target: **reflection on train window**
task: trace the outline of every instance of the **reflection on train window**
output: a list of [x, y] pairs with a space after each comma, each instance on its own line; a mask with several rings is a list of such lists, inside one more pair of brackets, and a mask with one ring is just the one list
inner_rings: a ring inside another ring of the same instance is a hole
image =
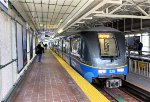
[[74, 38], [76, 39], [71, 39], [71, 54], [75, 55], [76, 56], [80, 57], [80, 52], [79, 54], [80, 50], [80, 46], [81, 40], [80, 38]]
[[59, 44], [58, 41], [55, 41], [55, 46], [56, 50]]
[[58, 49], [61, 51], [62, 51], [62, 40], [60, 40], [59, 43]]
[[100, 48], [101, 52], [100, 50], [101, 56], [117, 56], [117, 46], [115, 40], [115, 39], [112, 35], [111, 33], [111, 36], [103, 37], [99, 36], [101, 37], [97, 37], [99, 38]]
[[70, 46], [69, 43], [68, 39], [67, 41], [66, 39], [63, 43], [63, 52], [68, 53], [69, 53]]

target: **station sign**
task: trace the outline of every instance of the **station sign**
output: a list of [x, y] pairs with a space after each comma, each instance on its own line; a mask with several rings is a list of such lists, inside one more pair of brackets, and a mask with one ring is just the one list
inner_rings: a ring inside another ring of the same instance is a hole
[[8, 10], [8, 0], [0, 0], [0, 7], [4, 10]]

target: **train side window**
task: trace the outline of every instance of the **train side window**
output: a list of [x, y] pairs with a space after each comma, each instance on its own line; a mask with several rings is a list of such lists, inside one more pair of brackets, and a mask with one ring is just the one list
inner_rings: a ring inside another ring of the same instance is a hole
[[69, 53], [70, 48], [69, 41], [68, 40], [64, 40], [63, 45], [63, 52], [68, 53]]
[[57, 50], [58, 46], [58, 41], [56, 39], [55, 43], [55, 47]]
[[66, 52], [69, 53], [70, 53], [70, 41], [68, 39], [66, 42]]
[[63, 48], [63, 52], [66, 53], [66, 43], [65, 45], [66, 41], [64, 39], [63, 41], [63, 46], [62, 44]]
[[58, 50], [59, 49], [61, 52], [62, 50], [62, 40], [59, 40]]
[[100, 52], [102, 57], [112, 57], [110, 56], [114, 57], [112, 56], [117, 56], [118, 49], [117, 48], [116, 40], [114, 36], [112, 35], [114, 34], [99, 34], [98, 37], [99, 35], [98, 39], [99, 37], [100, 48]]
[[74, 38], [72, 39], [71, 40], [71, 54], [72, 54], [76, 56], [80, 57], [81, 43], [81, 39], [79, 38]]

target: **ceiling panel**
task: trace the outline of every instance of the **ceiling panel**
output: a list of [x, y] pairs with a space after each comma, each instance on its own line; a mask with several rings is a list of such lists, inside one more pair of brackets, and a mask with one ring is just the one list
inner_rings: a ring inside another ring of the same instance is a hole
[[53, 14], [54, 13], [48, 13], [48, 18], [52, 18]]
[[25, 11], [29, 11], [28, 7], [26, 3], [22, 3], [23, 7], [24, 7]]
[[50, 0], [50, 4], [56, 4], [57, 0]]
[[43, 22], [43, 20], [41, 16], [39, 19], [38, 17], [39, 22]]
[[24, 0], [27, 2], [33, 2], [33, 0]]
[[75, 7], [71, 7], [71, 6], [67, 9], [66, 13], [71, 13], [72, 11]]
[[33, 3], [27, 3], [27, 7], [29, 8], [28, 12], [30, 10], [31, 11], [35, 11], [35, 7]]
[[65, 20], [68, 16], [70, 14], [64, 14], [62, 19]]
[[44, 0], [34, 0], [34, 3], [42, 3], [40, 2]]
[[48, 18], [47, 21], [50, 22], [52, 18]]
[[56, 19], [58, 14], [53, 14], [53, 17], [52, 15], [53, 19], [51, 20], [55, 20], [55, 17]]
[[28, 14], [31, 19], [33, 17], [30, 12], [27, 12], [27, 16]]
[[50, 21], [55, 22], [55, 19], [53, 19]]
[[58, 0], [57, 5], [64, 5], [65, 0]]
[[59, 13], [62, 7], [63, 6], [56, 6], [55, 9], [54, 13], [55, 11], [55, 13]]
[[42, 4], [42, 8], [43, 12], [48, 12], [48, 5], [46, 4]]
[[37, 17], [37, 16], [36, 12], [31, 12], [31, 13], [33, 17]]
[[64, 14], [60, 14], [56, 17], [59, 18], [61, 19], [62, 18]]
[[56, 18], [58, 19], [54, 22], [59, 23], [63, 20], [61, 18]]
[[60, 13], [65, 13], [69, 7], [70, 6], [63, 6], [61, 9]]
[[46, 18], [47, 18], [47, 13], [43, 13], [43, 17]]
[[90, 0], [80, 0], [80, 4], [79, 2], [78, 7], [82, 7], [84, 5], [86, 5], [84, 4]]
[[43, 17], [43, 21], [47, 21], [48, 20], [47, 17]]
[[78, 6], [76, 5], [82, 1], [80, 0], [72, 0], [74, 1], [70, 4], [73, 6]]
[[42, 18], [42, 12], [37, 12], [37, 16]]
[[35, 22], [39, 22], [39, 19], [38, 18], [34, 18], [34, 19]]
[[42, 3], [48, 4], [49, 2], [50, 1], [52, 0], [43, 0], [42, 1]]
[[24, 0], [20, 0], [18, 1], [25, 2], [25, 0]]
[[41, 12], [42, 12], [41, 5], [42, 4], [35, 4], [36, 11]]
[[[14, 2], [13, 4], [17, 6], [17, 4], [23, 5], [22, 6], [22, 8], [20, 7], [21, 10], [23, 8], [25, 12], [24, 11], [24, 15], [27, 15], [29, 19], [28, 18], [29, 22], [34, 21], [31, 23], [35, 24], [35, 23], [39, 25], [35, 25], [35, 26], [39, 26], [37, 29], [40, 28], [39, 24], [44, 23], [42, 24], [44, 25], [48, 25], [53, 29], [56, 27], [58, 27], [58, 29], [62, 29], [63, 28], [68, 29], [69, 27], [75, 28], [71, 26], [73, 26], [79, 22], [84, 21], [86, 22], [83, 24], [78, 24], [81, 26], [78, 28], [84, 28], [96, 25], [101, 24], [104, 22], [111, 22], [116, 19], [111, 17], [116, 15], [122, 17], [119, 15], [125, 15], [125, 14], [131, 17], [132, 19], [132, 16], [136, 16], [137, 17], [140, 13], [143, 17], [145, 16], [150, 17], [149, 15], [150, 9], [150, 2], [147, 1], [149, 0], [118, 0], [123, 2], [119, 3], [107, 2], [110, 0], [11, 0], [9, 1]], [[91, 17], [93, 19], [87, 19], [87, 17]], [[115, 1], [115, 2], [118, 2], [116, 0]], [[19, 3], [16, 4], [16, 2], [17, 2]], [[122, 18], [117, 18], [119, 19], [121, 19]], [[23, 12], [21, 11], [20, 11], [21, 13]], [[104, 18], [107, 17], [106, 19]], [[114, 1], [112, 0], [110, 1]]]
[[66, 0], [64, 4], [65, 5], [70, 5], [73, 1], [77, 1], [75, 0]]
[[49, 12], [53, 12], [55, 8], [55, 5], [50, 5], [49, 8]]

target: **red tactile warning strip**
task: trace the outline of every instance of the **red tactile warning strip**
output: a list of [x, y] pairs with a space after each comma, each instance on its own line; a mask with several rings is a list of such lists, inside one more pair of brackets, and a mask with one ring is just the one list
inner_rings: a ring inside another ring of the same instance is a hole
[[64, 69], [60, 64], [53, 56], [54, 55], [50, 54], [47, 50], [47, 52], [43, 54], [43, 56], [42, 63], [38, 63], [36, 60], [31, 66], [31, 69], [28, 74], [27, 74], [25, 79], [19, 87], [13, 96], [11, 102], [89, 102], [88, 98], [87, 98], [81, 90], [76, 84], [73, 80]]

